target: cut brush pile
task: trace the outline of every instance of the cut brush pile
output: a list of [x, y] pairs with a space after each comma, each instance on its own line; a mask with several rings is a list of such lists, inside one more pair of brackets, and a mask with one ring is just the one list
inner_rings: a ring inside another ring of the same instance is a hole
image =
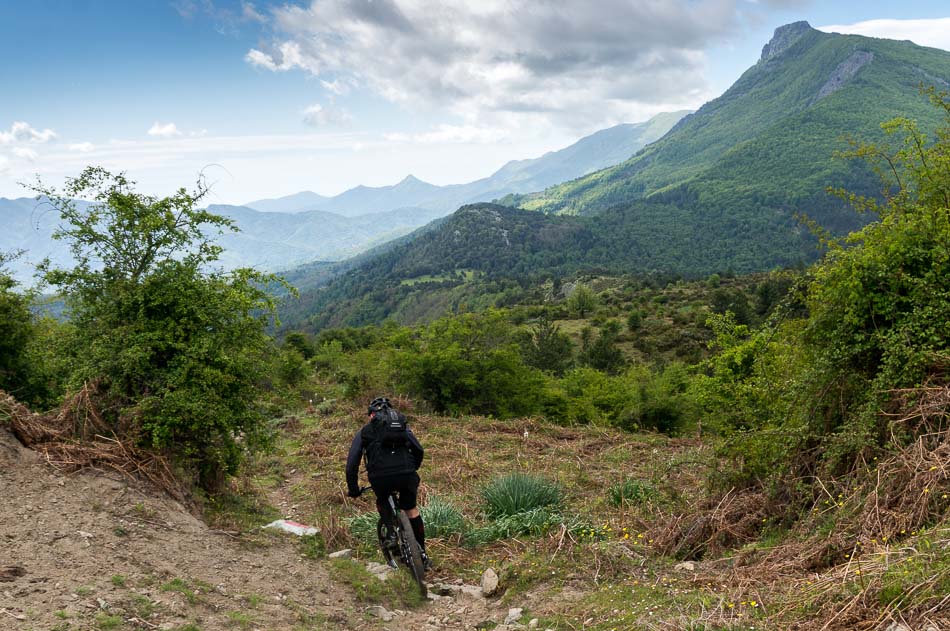
[[[848, 475], [836, 480], [811, 480], [818, 497], [811, 509], [789, 530], [781, 532], [781, 543], [772, 546], [762, 543], [770, 513], [766, 494], [758, 490], [733, 490], [704, 500], [696, 510], [674, 517], [652, 534], [661, 552], [681, 558], [704, 558], [703, 571], [696, 581], [730, 583], [741, 591], [763, 589], [774, 596], [768, 616], [773, 622], [798, 620], [794, 629], [887, 629], [897, 622], [912, 630], [950, 629], [950, 405], [950, 385], [931, 385], [892, 392], [892, 412], [886, 413], [891, 431], [889, 447], [881, 456], [859, 462]], [[731, 547], [738, 548], [734, 555], [716, 559]]]
[[115, 471], [126, 477], [143, 480], [180, 502], [186, 502], [190, 497], [189, 492], [173, 471], [167, 458], [160, 454], [136, 446], [134, 439], [119, 437], [106, 424], [95, 401], [97, 391], [95, 383], [87, 385], [70, 397], [58, 408], [44, 414], [34, 413], [8, 393], [0, 390], [0, 427], [7, 427], [20, 442], [43, 455], [49, 464], [61, 470], [74, 471], [86, 468]]

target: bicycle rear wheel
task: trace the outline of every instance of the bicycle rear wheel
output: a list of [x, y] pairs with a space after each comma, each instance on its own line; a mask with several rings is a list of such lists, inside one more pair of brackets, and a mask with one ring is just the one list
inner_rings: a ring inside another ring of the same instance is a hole
[[418, 543], [413, 532], [409, 519], [403, 511], [399, 511], [398, 516], [400, 527], [401, 546], [403, 551], [403, 556], [424, 599], [427, 595], [427, 589], [425, 581], [425, 569], [421, 554], [421, 548]]

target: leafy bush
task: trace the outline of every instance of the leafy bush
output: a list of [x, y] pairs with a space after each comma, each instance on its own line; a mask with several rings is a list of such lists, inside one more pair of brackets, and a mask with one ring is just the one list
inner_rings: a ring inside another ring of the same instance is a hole
[[593, 338], [592, 332], [588, 329], [582, 330], [582, 348], [578, 358], [579, 363], [611, 374], [615, 374], [620, 371], [625, 362], [624, 356], [617, 346], [620, 330], [620, 324], [612, 320], [604, 323], [596, 338]]
[[623, 379], [627, 384], [625, 390], [628, 394], [628, 403], [616, 425], [626, 429], [652, 429], [670, 435], [676, 435], [692, 422], [695, 410], [692, 398], [688, 391], [691, 378], [685, 364], [674, 362], [657, 371], [641, 366], [628, 370]]
[[658, 371], [643, 365], [630, 366], [623, 374], [611, 376], [590, 367], [577, 368], [569, 372], [557, 383], [567, 398], [565, 415], [568, 422], [585, 423], [597, 423], [614, 426], [630, 431], [642, 429], [650, 429], [674, 435], [680, 432], [691, 423], [697, 411], [690, 385], [693, 380], [684, 364], [673, 362]]
[[406, 390], [424, 399], [440, 412], [488, 414], [503, 418], [538, 413], [543, 399], [545, 379], [541, 372], [526, 365], [521, 356], [514, 329], [501, 312], [491, 310], [483, 314], [469, 314], [437, 320], [420, 332], [418, 346], [404, 350], [394, 361], [394, 368], [404, 388], [394, 388]]
[[37, 329], [31, 309], [31, 295], [18, 291], [16, 281], [6, 273], [4, 267], [7, 262], [15, 258], [19, 254], [7, 255], [0, 251], [0, 390], [4, 390], [22, 402], [30, 404], [42, 404], [48, 395], [37, 361], [37, 357], [31, 352], [31, 344], [36, 338]]
[[950, 256], [950, 223], [946, 222], [950, 183], [946, 176], [950, 151], [950, 99], [931, 90], [931, 100], [945, 115], [945, 123], [932, 138], [908, 119], [896, 119], [883, 126], [889, 136], [900, 138], [896, 146], [859, 145], [848, 155], [869, 160], [878, 170], [883, 184], [884, 200], [838, 192], [860, 211], [875, 214], [879, 219], [838, 242], [821, 233], [829, 253], [813, 269], [805, 293], [805, 312], [800, 304], [783, 307], [768, 326], [755, 333], [727, 318], [712, 320], [721, 352], [710, 361], [708, 375], [697, 380], [696, 393], [708, 416], [728, 438], [724, 452], [735, 460], [722, 480], [725, 487], [748, 484], [769, 485], [792, 510], [812, 501], [815, 491], [799, 481], [842, 474], [871, 459], [892, 441], [908, 439], [913, 427], [891, 427], [888, 415], [895, 389], [918, 387], [931, 374], [941, 374], [950, 355]]
[[491, 517], [498, 517], [509, 516], [526, 511], [549, 506], [556, 507], [562, 502], [562, 493], [559, 486], [541, 477], [524, 473], [516, 472], [495, 479], [482, 489], [482, 496], [486, 505], [486, 513]]
[[542, 315], [528, 333], [524, 335], [520, 341], [524, 360], [527, 365], [552, 374], [561, 375], [567, 370], [573, 361], [573, 344], [568, 336], [560, 331], [558, 326], [551, 321], [547, 316]]
[[[98, 382], [104, 419], [116, 434], [172, 455], [183, 468], [195, 473], [202, 488], [219, 491], [227, 473], [234, 473], [245, 451], [262, 445], [266, 438], [265, 419], [257, 405], [258, 391], [274, 347], [266, 332], [275, 305], [265, 288], [277, 279], [245, 268], [227, 274], [208, 270], [222, 250], [210, 241], [214, 231], [232, 228], [231, 221], [195, 207], [208, 190], [200, 184], [194, 194], [183, 190], [161, 200], [134, 192], [132, 181], [99, 168], [88, 168], [78, 177], [68, 180], [64, 192], [36, 187], [60, 213], [63, 225], [53, 236], [69, 241], [76, 267], [67, 270], [41, 266], [44, 280], [64, 294], [73, 331], [69, 383], [74, 390], [89, 382]], [[90, 206], [74, 201], [92, 198]]]

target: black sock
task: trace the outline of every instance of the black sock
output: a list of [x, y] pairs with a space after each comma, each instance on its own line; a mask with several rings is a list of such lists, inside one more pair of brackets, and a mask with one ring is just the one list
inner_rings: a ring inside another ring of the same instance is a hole
[[425, 549], [425, 534], [423, 520], [421, 515], [410, 519], [409, 520], [415, 537], [421, 548]]

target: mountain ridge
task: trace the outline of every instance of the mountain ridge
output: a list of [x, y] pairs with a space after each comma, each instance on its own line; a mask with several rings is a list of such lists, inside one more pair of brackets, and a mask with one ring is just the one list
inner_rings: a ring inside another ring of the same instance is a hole
[[[820, 32], [800, 23], [778, 28], [757, 63], [745, 71], [727, 91], [677, 123], [665, 136], [622, 163], [532, 194], [506, 196], [489, 213], [460, 209], [433, 233], [389, 254], [387, 262], [366, 261], [330, 283], [311, 303], [311, 324], [318, 327], [365, 323], [405, 312], [402, 305], [420, 301], [450, 306], [448, 298], [423, 297], [413, 279], [440, 279], [444, 296], [463, 294], [461, 272], [480, 272], [487, 283], [506, 278], [521, 284], [580, 273], [661, 273], [693, 278], [723, 272], [746, 273], [807, 264], [818, 256], [818, 241], [798, 218], [805, 215], [837, 236], [856, 229], [874, 217], [856, 214], [844, 201], [827, 192], [833, 186], [868, 195], [880, 195], [879, 181], [864, 163], [837, 159], [834, 152], [848, 149], [847, 137], [879, 142], [883, 136], [880, 124], [900, 114], [917, 119], [925, 131], [939, 124], [939, 117], [917, 86], [920, 75], [950, 78], [950, 53], [902, 42]], [[499, 253], [496, 230], [502, 228], [521, 236]], [[487, 258], [472, 259], [479, 252], [490, 252], [505, 262], [500, 267]], [[539, 210], [549, 221], [529, 216]], [[521, 215], [501, 207], [520, 208]]]
[[[509, 192], [504, 183], [518, 181], [518, 186], [532, 190], [537, 179], [562, 181], [564, 174], [577, 175], [578, 169], [589, 170], [606, 161], [620, 161], [634, 152], [636, 146], [668, 129], [682, 113], [670, 113], [656, 116], [646, 123], [621, 125], [596, 132], [563, 149], [551, 152], [540, 158], [509, 162], [495, 178], [484, 178], [468, 184], [439, 187], [409, 175], [395, 185], [383, 187], [358, 186], [331, 199], [308, 191], [277, 199], [252, 202], [256, 206], [212, 205], [211, 209], [235, 220], [242, 232], [221, 234], [219, 242], [224, 248], [220, 261], [225, 268], [249, 266], [269, 271], [282, 271], [308, 263], [341, 261], [393, 239], [404, 237], [425, 224], [452, 212], [470, 197], [492, 197]], [[28, 251], [25, 257], [7, 265], [17, 280], [26, 285], [32, 284], [33, 265], [46, 256], [58, 266], [71, 265], [71, 259], [64, 244], [50, 240], [59, 216], [35, 211], [43, 205], [31, 198], [0, 199], [0, 216], [7, 229], [0, 234], [0, 252]], [[320, 277], [325, 279], [327, 266], [315, 265]], [[334, 212], [329, 206], [338, 204], [348, 210], [344, 213]]]
[[[913, 99], [922, 74], [945, 82], [950, 79], [950, 53], [905, 42], [821, 32], [811, 28], [805, 21], [778, 27], [758, 62], [745, 71], [725, 93], [678, 122], [664, 137], [621, 164], [536, 193], [508, 196], [500, 202], [550, 213], [596, 213], [618, 203], [627, 203], [680, 186], [707, 186], [701, 178], [722, 179], [721, 160], [736, 162], [737, 153], [748, 163], [744, 165], [752, 170], [763, 157], [774, 163], [775, 150], [768, 156], [763, 147], [781, 148], [784, 143], [807, 149], [793, 159], [781, 157], [785, 173], [773, 168], [770, 194], [779, 199], [788, 191], [810, 193], [848, 175], [850, 168], [830, 163], [842, 134], [872, 139], [881, 138], [880, 123], [901, 113], [929, 122], [935, 119], [925, 99]], [[730, 184], [736, 189], [764, 183], [732, 176]], [[824, 163], [821, 170], [812, 169], [808, 162], [817, 158]], [[789, 130], [794, 129], [803, 139], [789, 138]]]
[[[509, 161], [491, 175], [468, 183], [439, 186], [428, 183], [410, 174], [395, 184], [375, 187], [359, 185], [335, 196], [307, 198], [308, 191], [270, 200], [258, 200], [243, 205], [266, 212], [271, 208], [283, 208], [282, 212], [301, 212], [307, 210], [323, 210], [344, 216], [352, 216], [404, 206], [443, 210], [447, 214], [464, 204], [488, 201], [509, 193], [534, 191], [624, 160], [645, 145], [660, 139], [688, 110], [657, 114], [646, 122], [619, 124], [593, 133], [564, 148], [548, 152], [540, 157]], [[296, 199], [306, 199], [305, 203], [298, 205]]]

